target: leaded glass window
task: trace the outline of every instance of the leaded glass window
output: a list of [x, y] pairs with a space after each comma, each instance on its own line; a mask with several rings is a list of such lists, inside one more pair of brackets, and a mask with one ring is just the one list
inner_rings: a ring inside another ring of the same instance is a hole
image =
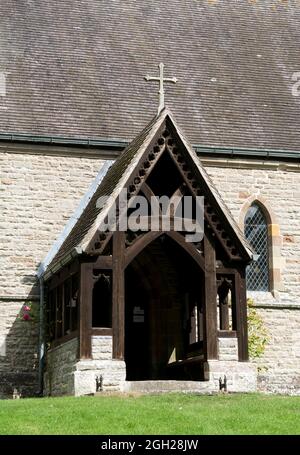
[[254, 259], [251, 264], [247, 268], [247, 289], [254, 291], [269, 291], [269, 270], [268, 225], [262, 210], [257, 204], [253, 204], [248, 211], [245, 218], [245, 236], [254, 250]]

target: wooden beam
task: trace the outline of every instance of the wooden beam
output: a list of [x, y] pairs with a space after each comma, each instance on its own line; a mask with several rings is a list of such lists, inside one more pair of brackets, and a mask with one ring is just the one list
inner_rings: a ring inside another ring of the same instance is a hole
[[184, 197], [183, 190], [183, 184], [181, 184], [174, 192], [170, 199], [171, 216], [175, 218], [178, 207], [182, 202], [182, 198]]
[[78, 272], [79, 270], [79, 263], [77, 257], [75, 260], [63, 268], [48, 280], [47, 285], [49, 290], [50, 290], [58, 286], [65, 281], [71, 276]]
[[58, 329], [57, 325], [58, 317], [58, 307], [57, 309], [58, 303], [58, 287], [57, 287], [53, 290], [54, 300], [55, 309], [54, 313], [55, 315], [54, 324], [55, 322], [54, 329], [54, 339], [56, 340], [58, 337]]
[[204, 321], [204, 352], [207, 360], [218, 358], [217, 331], [217, 294], [216, 271], [215, 251], [212, 239], [210, 239], [205, 233], [204, 242], [205, 277]]
[[239, 268], [236, 274], [235, 279], [235, 285], [233, 289], [233, 295], [235, 311], [235, 321], [238, 339], [238, 345], [239, 361], [249, 361], [248, 350], [248, 335], [247, 312], [246, 283], [245, 274], [245, 267], [243, 268]]
[[223, 330], [218, 330], [217, 333], [218, 337], [221, 338], [236, 338], [237, 336], [237, 332], [233, 330], [227, 330], [229, 331]]
[[113, 304], [112, 315], [113, 337], [113, 358], [115, 359], [124, 360], [125, 340], [125, 280], [124, 276], [125, 270], [125, 233], [120, 231], [116, 231], [113, 236], [113, 287], [112, 292]]
[[239, 317], [239, 305], [237, 301], [239, 293], [237, 287], [237, 275], [238, 273], [236, 269], [234, 275], [232, 275], [232, 282], [231, 295], [232, 315], [232, 330], [236, 331], [237, 333], [237, 320]]
[[[73, 306], [71, 305], [70, 304], [69, 319], [69, 327], [71, 333], [72, 331], [72, 313], [74, 310]], [[70, 278], [70, 302], [72, 298], [73, 300], [73, 280], [71, 276]]]
[[109, 270], [112, 269], [112, 256], [99, 256], [93, 266], [94, 269], [105, 269]]
[[157, 213], [161, 214], [161, 208], [157, 197], [153, 192], [152, 190], [146, 182], [143, 182], [143, 183], [140, 190], [149, 202], [150, 206], [155, 205], [155, 213]]
[[223, 330], [229, 330], [229, 312], [228, 297], [223, 298], [225, 299], [219, 299], [219, 303], [220, 319], [220, 329]]
[[234, 268], [229, 268], [220, 266], [219, 267], [217, 263], [216, 272], [217, 270], [217, 275], [222, 275], [222, 276], [226, 275], [231, 276], [231, 275], [235, 275], [236, 271], [236, 269]]
[[71, 339], [79, 337], [78, 336], [78, 331], [76, 330], [56, 340], [51, 341], [50, 345], [50, 349], [52, 349], [71, 340]]
[[97, 336], [112, 336], [112, 328], [97, 328], [93, 327], [92, 330], [92, 335]]
[[91, 333], [92, 325], [92, 307], [93, 285], [93, 264], [89, 263], [82, 263], [80, 269], [80, 296], [79, 319], [79, 353], [80, 359], [90, 359], [92, 356]]
[[64, 336], [65, 334], [65, 282], [61, 284], [61, 314], [62, 312], [61, 319], [62, 320], [61, 327], [61, 335]]

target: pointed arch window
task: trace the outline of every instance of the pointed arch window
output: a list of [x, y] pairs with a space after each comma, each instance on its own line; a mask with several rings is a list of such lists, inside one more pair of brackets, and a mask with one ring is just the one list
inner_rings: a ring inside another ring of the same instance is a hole
[[261, 207], [257, 203], [253, 203], [248, 210], [245, 217], [244, 227], [245, 231], [245, 236], [254, 250], [254, 259], [251, 264], [247, 268], [247, 289], [251, 291], [269, 291], [270, 287], [269, 249], [268, 227], [268, 223]]

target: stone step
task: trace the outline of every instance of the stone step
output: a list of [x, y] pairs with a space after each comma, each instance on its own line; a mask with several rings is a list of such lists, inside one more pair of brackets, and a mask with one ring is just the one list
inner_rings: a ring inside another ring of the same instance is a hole
[[174, 392], [193, 393], [206, 394], [219, 392], [217, 387], [215, 383], [211, 381], [189, 381], [181, 380], [183, 381], [171, 380], [147, 380], [145, 381], [125, 381], [122, 387], [122, 392], [145, 393], [159, 393]]

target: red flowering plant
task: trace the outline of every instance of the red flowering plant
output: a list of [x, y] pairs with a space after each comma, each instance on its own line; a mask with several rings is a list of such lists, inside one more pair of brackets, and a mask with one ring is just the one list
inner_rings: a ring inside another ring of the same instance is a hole
[[23, 321], [34, 321], [35, 319], [35, 314], [34, 307], [32, 303], [33, 302], [26, 302], [22, 307], [18, 315], [18, 319], [22, 320]]

